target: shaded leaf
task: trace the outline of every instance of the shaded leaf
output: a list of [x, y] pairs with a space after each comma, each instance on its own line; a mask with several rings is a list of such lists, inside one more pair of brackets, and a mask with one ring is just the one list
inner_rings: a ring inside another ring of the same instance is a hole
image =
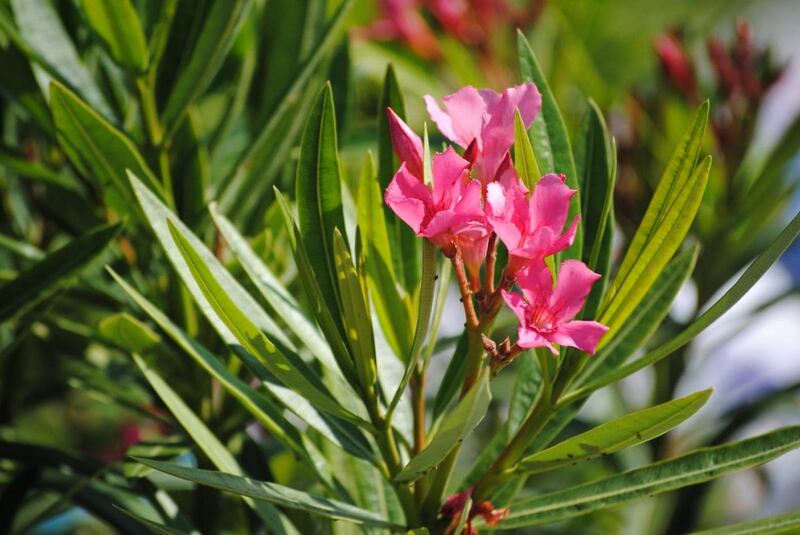
[[146, 41], [140, 20], [134, 7], [130, 0], [116, 0], [109, 2], [102, 0], [82, 0], [83, 10], [89, 25], [102, 41], [112, 58], [119, 64], [133, 71], [142, 72], [147, 69], [149, 59]]

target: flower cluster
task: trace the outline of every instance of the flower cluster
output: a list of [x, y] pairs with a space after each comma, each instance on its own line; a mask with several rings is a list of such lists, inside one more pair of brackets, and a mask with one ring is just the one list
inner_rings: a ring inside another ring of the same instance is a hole
[[[607, 327], [593, 321], [574, 321], [599, 276], [579, 261], [569, 260], [561, 265], [556, 286], [546, 258], [571, 247], [580, 221], [577, 216], [567, 225], [570, 203], [575, 191], [567, 186], [563, 175], [547, 174], [529, 191], [517, 175], [509, 152], [514, 142], [514, 119], [517, 109], [527, 129], [541, 108], [541, 97], [535, 85], [528, 83], [507, 89], [501, 93], [467, 87], [443, 98], [444, 109], [430, 96], [425, 97], [428, 112], [444, 136], [464, 150], [461, 156], [451, 147], [432, 157], [431, 185], [425, 184], [423, 173], [423, 147], [421, 139], [391, 109], [387, 109], [393, 145], [401, 165], [384, 194], [386, 203], [417, 235], [435, 242], [463, 273], [460, 282], [465, 308], [470, 308], [473, 295], [477, 297], [482, 313], [479, 321], [476, 313], [471, 325], [468, 309], [468, 328], [485, 328], [505, 301], [519, 319], [518, 341], [497, 358], [511, 357], [522, 349], [543, 347], [557, 353], [554, 345], [574, 347], [593, 354]], [[508, 261], [496, 289], [494, 267], [498, 239], [508, 251]], [[485, 285], [480, 283], [481, 267], [485, 266]], [[516, 282], [521, 294], [510, 291]]]

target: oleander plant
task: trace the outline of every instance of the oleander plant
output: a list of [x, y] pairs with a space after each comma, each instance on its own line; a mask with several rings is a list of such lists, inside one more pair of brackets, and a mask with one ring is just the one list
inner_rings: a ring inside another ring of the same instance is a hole
[[[766, 463], [800, 446], [800, 427], [781, 427], [701, 447], [663, 448], [665, 436], [700, 410], [713, 394], [711, 388], [676, 397], [673, 390], [643, 407], [608, 415], [601, 423], [574, 425], [598, 397], [674, 358], [745, 295], [800, 235], [800, 213], [775, 227], [780, 198], [777, 163], [750, 181], [770, 212], [758, 211], [761, 242], [748, 235], [746, 260], [723, 220], [702, 224], [716, 172], [705, 127], [716, 103], [695, 98], [659, 174], [640, 214], [615, 215], [618, 150], [600, 107], [591, 99], [581, 106], [579, 127], [571, 129], [525, 32], [517, 34], [518, 79], [508, 88], [478, 89], [469, 84], [413, 102], [392, 65], [385, 64], [369, 113], [363, 98], [347, 28], [364, 22], [350, 0], [159, 0], [9, 0], [0, 2], [2, 120], [0, 242], [0, 533], [84, 533], [48, 526], [70, 514], [85, 515], [100, 533], [390, 533], [466, 535], [496, 531], [524, 533], [619, 533], [603, 515], [625, 515], [625, 508]], [[789, 533], [800, 528], [800, 513], [711, 528], [703, 533]], [[693, 279], [711, 284], [696, 315], [678, 328], [668, 315], [679, 292]], [[406, 109], [426, 110], [422, 129], [415, 129]], [[749, 205], [743, 192], [731, 206], [744, 211]], [[707, 249], [735, 263], [716, 265]]]

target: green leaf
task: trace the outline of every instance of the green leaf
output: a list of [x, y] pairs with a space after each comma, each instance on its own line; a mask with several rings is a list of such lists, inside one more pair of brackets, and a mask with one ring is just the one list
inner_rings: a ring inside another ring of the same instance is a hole
[[589, 359], [577, 384], [597, 375], [601, 376], [619, 366], [652, 336], [668, 313], [672, 304], [680, 289], [693, 272], [699, 251], [699, 246], [695, 245], [676, 255], [662, 272], [647, 294], [620, 329], [600, 341], [597, 354]]
[[213, 310], [192, 275], [191, 271], [173, 240], [166, 220], [171, 220], [198, 253], [215, 278], [220, 283], [249, 319], [272, 338], [288, 346], [293, 347], [283, 330], [270, 318], [250, 295], [230, 274], [211, 251], [206, 248], [201, 240], [196, 237], [134, 174], [129, 172], [128, 178], [141, 208], [155, 236], [163, 248], [171, 264], [214, 329], [227, 344], [237, 344], [236, 338]]
[[633, 362], [604, 375], [564, 397], [561, 401], [565, 404], [585, 396], [597, 389], [621, 379], [661, 360], [689, 342], [731, 308], [757, 281], [794, 241], [800, 233], [800, 213], [798, 213], [770, 246], [753, 261], [735, 283], [711, 306], [692, 323], [676, 336]]
[[332, 16], [330, 22], [321, 34], [320, 40], [312, 47], [310, 53], [305, 61], [291, 78], [291, 84], [271, 111], [266, 123], [259, 130], [258, 136], [234, 167], [232, 172], [220, 182], [214, 196], [220, 200], [220, 205], [224, 210], [239, 209], [238, 201], [250, 196], [264, 178], [272, 178], [277, 165], [284, 164], [278, 154], [286, 154], [293, 143], [295, 135], [290, 127], [297, 123], [294, 116], [299, 113], [299, 105], [304, 101], [305, 93], [309, 92], [305, 86], [322, 60], [334, 47], [346, 22], [346, 16], [352, 4], [352, 0], [344, 0]]
[[432, 414], [434, 422], [438, 421], [459, 391], [463, 383], [467, 360], [466, 357], [467, 353], [468, 341], [466, 329], [459, 338], [452, 356], [450, 359], [439, 389], [436, 394]]
[[137, 459], [142, 463], [172, 476], [242, 496], [248, 496], [257, 500], [264, 500], [286, 508], [299, 510], [315, 515], [333, 519], [346, 521], [361, 525], [400, 530], [401, 526], [391, 523], [374, 513], [359, 508], [350, 504], [330, 499], [317, 497], [288, 487], [268, 482], [262, 482], [230, 474], [186, 467], [177, 464], [143, 459]]
[[708, 116], [709, 105], [707, 101], [699, 109], [692, 125], [682, 138], [663, 175], [641, 223], [629, 247], [606, 297], [599, 320], [613, 329], [618, 328], [627, 318], [649, 289], [661, 271], [681, 244], [690, 228], [701, 202], [707, 181], [711, 163], [710, 156], [695, 167], [701, 148], [704, 131]]
[[[232, 373], [220, 360], [173, 323], [165, 315], [110, 268], [107, 268], [111, 275], [133, 301], [190, 357], [202, 368], [219, 382], [222, 387], [274, 437], [313, 468], [323, 482], [329, 482], [329, 474], [313, 460], [308, 444], [295, 426], [284, 417], [282, 408], [273, 402], [271, 398], [261, 395]], [[358, 456], [364, 456], [363, 449], [351, 448], [355, 443], [332, 431], [327, 423], [318, 426], [319, 417], [312, 419], [302, 409], [306, 406], [296, 403], [285, 405], [323, 436], [339, 447]]]
[[325, 301], [306, 249], [287, 202], [281, 193], [276, 190], [276, 195], [284, 220], [284, 225], [287, 232], [294, 259], [298, 269], [302, 289], [310, 303], [312, 311], [325, 337], [330, 345], [339, 368], [347, 380], [354, 386], [358, 384], [352, 358], [349, 350], [333, 312]]
[[83, 10], [90, 27], [96, 33], [103, 43], [111, 56], [117, 63], [135, 72], [143, 72], [147, 69], [149, 60], [147, 46], [142, 26], [136, 11], [130, 0], [116, 0], [109, 2], [102, 0], [82, 0]]
[[111, 315], [101, 320], [98, 326], [98, 332], [104, 337], [120, 347], [127, 349], [128, 351], [141, 353], [160, 343], [160, 337], [146, 325], [127, 313], [124, 312]]
[[333, 251], [335, 259], [339, 291], [342, 303], [342, 317], [359, 381], [365, 392], [373, 391], [377, 377], [375, 344], [370, 315], [359, 275], [354, 264], [347, 246], [341, 233], [337, 227], [333, 235]]
[[53, 295], [78, 274], [85, 266], [102, 252], [111, 240], [115, 238], [120, 230], [120, 225], [110, 225], [96, 228], [51, 253], [9, 282], [0, 287], [0, 323], [19, 316]]
[[487, 411], [491, 398], [488, 369], [487, 368], [473, 386], [451, 411], [445, 415], [441, 423], [425, 448], [411, 459], [395, 478], [397, 482], [411, 482], [421, 477], [441, 462], [452, 450], [458, 446], [465, 436], [477, 427]]
[[537, 163], [528, 133], [518, 109], [516, 109], [514, 123], [514, 159], [516, 171], [528, 190], [532, 191], [535, 185], [542, 176]]
[[[133, 359], [149, 383], [186, 432], [214, 465], [221, 471], [236, 475], [242, 475], [243, 471], [233, 456], [201, 420], [159, 374], [154, 370], [138, 355], [134, 353]], [[270, 503], [256, 502], [251, 498], [242, 495], [243, 500], [254, 510], [265, 523], [271, 531], [278, 533], [298, 533], [292, 524], [274, 507]]]
[[203, 27], [187, 63], [181, 70], [169, 96], [162, 115], [162, 121], [170, 132], [176, 128], [190, 104], [202, 94], [209, 86], [222, 65], [251, 6], [251, 0], [230, 0], [223, 2], [214, 2], [205, 18]]
[[410, 352], [406, 358], [406, 366], [404, 374], [387, 410], [387, 420], [397, 406], [413, 373], [417, 369], [420, 353], [429, 328], [434, 297], [434, 293], [437, 277], [436, 273], [437, 259], [437, 248], [430, 240], [425, 240], [423, 244], [423, 262], [422, 267], [423, 271], [420, 280], [420, 291], [418, 301], [417, 319], [413, 342]]
[[[378, 178], [381, 192], [385, 191], [399, 167], [400, 163], [394, 154], [386, 109], [390, 106], [400, 119], [406, 120], [405, 104], [393, 66], [389, 64], [386, 69], [381, 96], [378, 106]], [[389, 232], [387, 246], [394, 252], [392, 256], [395, 273], [408, 294], [413, 294], [419, 282], [421, 241], [410, 228], [393, 213], [389, 207], [382, 203], [385, 220]]]
[[[46, 70], [48, 74], [68, 86], [90, 104], [93, 109], [110, 121], [114, 121], [115, 117], [104, 96], [96, 84], [92, 75], [83, 63], [51, 0], [13, 0], [12, 5], [20, 35], [24, 43], [20, 43], [23, 53]], [[14, 28], [3, 28], [11, 33], [13, 38]]]
[[550, 523], [683, 487], [713, 479], [726, 473], [760, 465], [800, 446], [800, 427], [789, 427], [753, 438], [716, 447], [700, 449], [682, 456], [632, 470], [601, 480], [587, 483], [571, 488], [539, 496], [512, 504], [510, 515], [493, 529], [510, 529]]
[[596, 269], [597, 257], [604, 233], [613, 200], [614, 182], [615, 151], [602, 114], [596, 103], [590, 99], [589, 108], [583, 120], [579, 142], [576, 148], [577, 172], [580, 185], [582, 216], [585, 246], [583, 253], [583, 260], [592, 269]]
[[201, 257], [189, 242], [173, 224], [172, 220], [168, 220], [169, 229], [176, 244], [198, 285], [217, 316], [227, 327], [246, 351], [255, 357], [280, 381], [303, 396], [320, 409], [358, 424], [364, 423], [358, 417], [346, 410], [332, 397], [315, 372], [310, 369], [300, 358], [290, 358], [279, 350], [242, 311], [215, 278]]
[[703, 406], [712, 393], [709, 389], [684, 397], [628, 414], [605, 423], [528, 457], [521, 459], [513, 471], [518, 474], [532, 474], [551, 470], [580, 461], [586, 461], [651, 440], [667, 432], [687, 419]]
[[800, 530], [800, 512], [794, 512], [786, 514], [745, 522], [729, 525], [718, 528], [693, 532], [689, 535], [789, 535], [796, 533]]
[[[518, 30], [517, 43], [521, 77], [526, 82], [531, 81], [535, 83], [542, 97], [542, 106], [531, 126], [533, 148], [540, 170], [545, 173], [562, 173], [566, 175], [566, 183], [573, 189], [579, 190], [578, 177], [568, 133], [557, 103], [530, 45], [522, 32]], [[583, 247], [583, 225], [579, 225], [573, 246], [563, 254], [563, 258], [580, 258]], [[581, 213], [580, 197], [575, 195], [570, 206], [568, 221]]]
[[127, 169], [143, 179], [148, 188], [157, 194], [161, 199], [165, 198], [164, 190], [130, 139], [103, 118], [77, 96], [64, 86], [57, 82], [53, 82], [50, 87], [50, 105], [59, 141], [70, 160], [87, 179], [97, 181], [98, 188], [106, 197], [109, 204], [121, 214], [135, 213], [133, 198], [126, 174]]
[[[330, 84], [326, 84], [320, 92], [308, 118], [302, 138], [296, 178], [296, 201], [300, 234], [306, 249], [324, 301], [331, 311], [338, 311], [341, 303], [336, 282], [336, 272], [332, 239], [336, 228], [345, 229], [342, 204], [341, 181], [332, 90]], [[339, 315], [333, 317], [344, 336], [345, 331]]]
[[218, 212], [216, 205], [212, 203], [210, 210], [213, 219], [221, 234], [257, 289], [276, 313], [295, 334], [300, 341], [328, 368], [332, 371], [336, 370], [336, 361], [332, 355], [330, 347], [317, 328], [313, 321], [308, 318], [294, 297], [283, 285], [269, 268], [265, 265], [230, 221]]
[[189, 535], [189, 532], [182, 531], [146, 518], [127, 510], [121, 507], [117, 506], [119, 510], [133, 519], [150, 529], [154, 532], [161, 535]]
[[411, 305], [409, 295], [400, 289], [396, 273], [393, 267], [393, 260], [384, 212], [384, 205], [379, 182], [375, 173], [371, 155], [367, 155], [358, 183], [358, 227], [362, 238], [369, 291], [374, 308], [387, 341], [397, 357], [407, 355], [410, 350], [408, 342], [411, 338]]

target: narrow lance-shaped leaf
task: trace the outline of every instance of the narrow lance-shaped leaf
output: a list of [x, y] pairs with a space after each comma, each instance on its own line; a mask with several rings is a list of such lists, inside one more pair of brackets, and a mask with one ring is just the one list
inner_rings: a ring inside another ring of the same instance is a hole
[[101, 320], [98, 325], [97, 329], [100, 335], [112, 343], [129, 351], [141, 353], [160, 343], [161, 340], [157, 333], [153, 332], [148, 326], [129, 314], [125, 312], [111, 315]]
[[689, 535], [789, 535], [800, 531], [800, 512], [794, 512], [785, 514], [756, 520], [728, 525], [718, 528], [693, 532]]
[[667, 166], [643, 219], [629, 247], [603, 304], [601, 321], [613, 328], [624, 321], [677, 249], [688, 231], [701, 201], [707, 179], [710, 159], [694, 169], [701, 149], [703, 134], [707, 120], [709, 107], [707, 101], [697, 112], [694, 122], [686, 132]]
[[640, 358], [597, 379], [561, 399], [566, 404], [585, 396], [597, 389], [617, 381], [661, 360], [686, 344], [715, 321], [734, 305], [757, 281], [794, 241], [800, 233], [800, 213], [798, 213], [772, 244], [755, 259], [728, 291], [683, 331], [666, 343], [661, 345]]
[[518, 474], [532, 474], [551, 470], [580, 461], [585, 461], [651, 440], [667, 432], [690, 417], [705, 404], [711, 394], [710, 389], [628, 414], [610, 421], [521, 460], [512, 471]]
[[421, 452], [414, 456], [394, 479], [399, 482], [411, 482], [421, 477], [447, 457], [450, 452], [459, 445], [465, 436], [475, 429], [485, 415], [491, 399], [489, 387], [488, 367], [473, 386], [451, 411], [443, 419], [435, 433], [430, 439], [428, 444]]
[[490, 529], [513, 529], [555, 522], [583, 514], [713, 479], [726, 473], [760, 465], [800, 446], [800, 427], [789, 427], [753, 438], [716, 447], [700, 449], [682, 456], [632, 470], [615, 476], [525, 500], [512, 504], [510, 514], [502, 522]]
[[356, 371], [361, 385], [364, 392], [373, 391], [376, 379], [376, 362], [375, 345], [370, 314], [367, 307], [366, 297], [363, 292], [359, 275], [353, 263], [350, 253], [339, 229], [335, 229], [333, 237], [333, 251], [335, 256], [338, 284], [342, 302], [342, 316]]
[[96, 228], [48, 255], [11, 281], [0, 287], [0, 323], [18, 316], [52, 296], [93, 259], [97, 257], [120, 231], [120, 225], [111, 225]]
[[[405, 104], [393, 66], [389, 64], [386, 69], [381, 96], [378, 107], [378, 178], [381, 192], [385, 191], [399, 167], [400, 163], [394, 153], [386, 110], [389, 106], [402, 120], [406, 118]], [[393, 213], [389, 207], [384, 204], [383, 211], [389, 231], [389, 245], [396, 273], [406, 292], [412, 295], [419, 283], [421, 242], [413, 231]]]
[[50, 85], [50, 105], [59, 141], [70, 160], [88, 179], [97, 181], [99, 188], [104, 194], [113, 208], [121, 213], [136, 213], [130, 186], [126, 177], [126, 169], [142, 179], [149, 189], [161, 199], [167, 198], [163, 188], [138, 151], [133, 142], [67, 88], [56, 81]]
[[170, 132], [175, 130], [190, 104], [205, 91], [222, 65], [230, 49], [251, 5], [251, 0], [229, 0], [225, 2], [214, 2], [204, 22], [203, 27], [188, 62], [182, 69], [171, 91], [162, 115], [162, 120]]
[[316, 374], [300, 359], [290, 359], [276, 348], [273, 344], [258, 328], [236, 305], [216, 280], [192, 246], [174, 225], [168, 221], [171, 234], [201, 290], [219, 318], [233, 334], [244, 349], [259, 360], [264, 366], [282, 382], [302, 395], [320, 409], [358, 424], [363, 423], [358, 417], [347, 411], [331, 396]]
[[408, 293], [400, 289], [394, 268], [381, 191], [371, 155], [367, 155], [359, 178], [358, 193], [358, 227], [362, 237], [367, 279], [370, 297], [382, 329], [391, 348], [398, 357], [408, 354], [410, 349], [408, 341], [411, 337], [411, 305]]
[[528, 133], [518, 109], [516, 109], [514, 123], [514, 163], [518, 175], [525, 185], [528, 190], [531, 191], [542, 175], [538, 165]]
[[[330, 84], [326, 84], [320, 92], [308, 118], [302, 138], [296, 177], [296, 200], [300, 233], [325, 304], [333, 312], [340, 309], [340, 298], [336, 282], [336, 273], [332, 240], [336, 228], [345, 229], [342, 202], [340, 167], [338, 154], [333, 97]], [[337, 312], [333, 318], [341, 332], [345, 336], [344, 327]]]
[[359, 508], [350, 504], [330, 499], [317, 497], [291, 488], [273, 483], [256, 481], [251, 479], [224, 473], [185, 467], [180, 465], [146, 459], [136, 459], [155, 469], [179, 478], [215, 488], [241, 496], [248, 496], [258, 500], [265, 500], [280, 506], [307, 512], [314, 515], [370, 526], [402, 531], [402, 527], [391, 523], [374, 513]]
[[109, 2], [102, 0], [82, 0], [84, 13], [89, 24], [92, 29], [102, 41], [111, 56], [117, 63], [130, 70], [141, 73], [147, 69], [149, 60], [147, 46], [141, 23], [134, 7], [130, 0], [116, 0]]
[[[144, 376], [160, 398], [194, 442], [205, 454], [219, 471], [237, 475], [243, 475], [242, 469], [233, 456], [202, 421], [158, 373], [154, 370], [138, 355], [133, 354], [134, 360]], [[258, 502], [249, 497], [243, 496], [242, 499], [253, 509], [273, 532], [287, 534], [295, 534], [299, 533], [289, 521], [275, 507], [268, 503]]]
[[[578, 178], [568, 133], [557, 103], [530, 45], [522, 32], [518, 30], [517, 44], [521, 76], [524, 81], [531, 81], [536, 84], [542, 98], [541, 110], [531, 125], [533, 150], [540, 170], [545, 173], [563, 173], [566, 177], [566, 183], [573, 189], [579, 190]], [[583, 247], [583, 236], [582, 225], [579, 225], [573, 246], [561, 255], [565, 258], [580, 258]], [[568, 221], [581, 213], [580, 196], [576, 195], [571, 202]]]

